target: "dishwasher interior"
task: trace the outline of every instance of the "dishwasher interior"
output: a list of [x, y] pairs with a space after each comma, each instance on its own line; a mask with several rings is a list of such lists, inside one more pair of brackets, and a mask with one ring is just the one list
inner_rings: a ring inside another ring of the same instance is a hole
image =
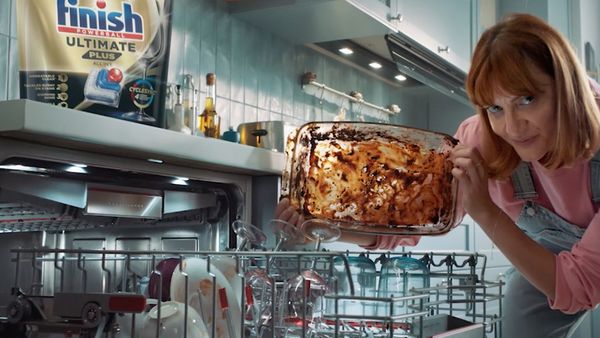
[[[158, 166], [146, 161], [67, 150], [59, 151], [20, 141], [2, 140], [11, 150], [0, 163], [0, 267], [5, 274], [0, 283], [0, 337], [30, 337], [51, 338], [74, 337], [220, 337], [428, 337], [443, 333], [445, 337], [501, 337], [502, 282], [485, 280], [486, 256], [473, 253], [443, 252], [332, 252], [281, 245], [303, 237], [277, 221], [256, 221], [249, 213], [264, 201], [256, 198], [262, 188], [252, 182], [274, 182], [268, 179], [254, 180], [249, 176], [165, 165]], [[412, 273], [406, 267], [387, 269], [387, 261], [411, 259], [423, 268]], [[356, 260], [371, 261], [369, 269], [357, 269]], [[426, 283], [410, 285], [407, 280], [426, 276]], [[388, 281], [386, 294], [381, 292], [382, 279]], [[255, 229], [250, 221], [265, 223]], [[23, 156], [35, 153], [45, 156]]]

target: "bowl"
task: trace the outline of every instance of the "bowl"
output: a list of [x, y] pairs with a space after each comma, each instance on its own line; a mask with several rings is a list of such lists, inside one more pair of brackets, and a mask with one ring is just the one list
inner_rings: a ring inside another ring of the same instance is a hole
[[[132, 333], [132, 315], [134, 314], [128, 313], [123, 314], [116, 314], [116, 321], [119, 327], [119, 332], [113, 337], [118, 338], [133, 338]], [[140, 314], [136, 314], [135, 319], [135, 337], [140, 337], [140, 333], [142, 330], [144, 325], [146, 314], [141, 312]]]
[[[210, 267], [210, 274], [208, 270], [209, 266], [206, 259], [193, 257], [194, 258], [187, 258], [179, 265], [175, 268], [171, 281], [171, 287], [170, 294], [172, 300], [188, 304], [200, 314], [208, 328], [208, 332], [212, 332], [212, 326], [214, 321], [216, 323], [215, 330], [217, 338], [241, 338], [239, 335], [239, 328], [241, 321], [241, 312], [239, 303], [236, 300], [235, 294], [227, 278], [211, 262]], [[222, 310], [222, 306], [219, 295], [219, 289], [225, 289], [230, 321], [234, 331], [233, 336], [229, 334], [227, 319]], [[213, 320], [213, 315], [212, 308], [216, 298], [216, 320]], [[188, 277], [187, 300], [186, 298], [185, 277], [186, 273]], [[216, 283], [215, 295], [213, 293], [214, 280]]]
[[[179, 338], [183, 338], [185, 313], [185, 304], [178, 302], [169, 301], [161, 303], [160, 314], [160, 318], [158, 312], [158, 305], [152, 308], [145, 317], [139, 336], [136, 332], [136, 337], [145, 338], [152, 338], [156, 337], [157, 325], [160, 332], [160, 337]], [[187, 338], [209, 338], [210, 336], [206, 327], [199, 314], [192, 307], [188, 307], [187, 324]]]
[[[172, 276], [173, 272], [179, 263], [180, 260], [177, 258], [168, 258], [160, 261], [156, 266], [156, 270], [162, 274], [160, 276], [156, 274], [151, 274], [148, 286], [148, 294], [149, 298], [157, 299], [160, 297], [163, 302], [170, 300], [170, 288]], [[162, 288], [159, 287], [159, 282], [162, 277]], [[161, 295], [161, 289], [162, 289], [162, 298]]]

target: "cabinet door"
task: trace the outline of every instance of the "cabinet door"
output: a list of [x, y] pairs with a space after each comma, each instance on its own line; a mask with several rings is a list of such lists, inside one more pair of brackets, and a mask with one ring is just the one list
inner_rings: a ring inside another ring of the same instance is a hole
[[[390, 17], [395, 25], [399, 30], [461, 69], [467, 71], [469, 66], [472, 47], [472, 39], [473, 29], [477, 24], [478, 2], [474, 0], [454, 0], [450, 1], [440, 0], [390, 0]], [[401, 20], [393, 19], [399, 15], [401, 16]]]

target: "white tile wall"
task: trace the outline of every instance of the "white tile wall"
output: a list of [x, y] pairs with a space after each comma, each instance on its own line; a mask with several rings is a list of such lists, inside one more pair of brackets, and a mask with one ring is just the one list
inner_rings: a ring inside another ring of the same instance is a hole
[[[10, 39], [7, 35], [0, 34], [0, 74], [6, 74], [7, 72], [9, 56], [9, 47]], [[7, 98], [8, 91], [7, 90], [7, 83], [8, 77], [4, 76], [0, 76], [0, 100], [3, 100]]]
[[[18, 76], [19, 78], [18, 57], [18, 48], [17, 39], [11, 38], [9, 41], [9, 50], [8, 71], [3, 74], [8, 74], [8, 84], [7, 99], [15, 99], [19, 98], [19, 83]], [[2, 77], [0, 74], [0, 78]]]
[[[16, 38], [16, 21], [14, 18], [16, 18], [16, 0], [11, 0], [10, 12], [11, 14], [10, 18], [13, 18], [10, 22], [10, 36], [14, 38]], [[0, 0], [3, 1], [9, 1], [7, 0]]]
[[11, 1], [9, 0], [0, 0], [0, 34], [8, 36], [10, 35], [10, 28]]

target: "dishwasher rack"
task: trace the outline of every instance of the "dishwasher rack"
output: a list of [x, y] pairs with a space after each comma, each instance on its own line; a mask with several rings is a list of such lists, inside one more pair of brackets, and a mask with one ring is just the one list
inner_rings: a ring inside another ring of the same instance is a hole
[[[476, 253], [448, 252], [337, 252], [287, 251], [281, 252], [259, 251], [143, 251], [56, 249], [34, 249], [11, 249], [15, 266], [14, 285], [11, 291], [13, 299], [5, 308], [7, 314], [0, 318], [1, 328], [17, 332], [23, 337], [43, 337], [51, 333], [75, 338], [102, 337], [162, 337], [177, 338], [170, 335], [160, 335], [161, 311], [167, 303], [163, 301], [162, 278], [158, 278], [158, 296], [148, 298], [147, 281], [162, 274], [156, 267], [158, 262], [172, 257], [181, 261], [196, 257], [206, 261], [206, 271], [212, 280], [209, 290], [212, 300], [208, 309], [201, 313], [202, 318], [225, 318], [228, 330], [219, 332], [218, 325], [205, 325], [207, 337], [429, 337], [431, 333], [428, 329], [433, 320], [443, 315], [459, 317], [479, 325], [488, 336], [501, 337], [500, 326], [502, 307], [502, 281], [488, 281], [484, 279], [487, 256]], [[387, 298], [363, 297], [339, 293], [333, 260], [342, 260], [345, 277], [352, 281], [347, 257], [363, 253], [369, 257], [394, 256], [410, 256], [421, 259], [430, 271], [431, 287], [412, 290], [409, 296]], [[323, 277], [330, 288], [320, 296], [321, 316], [317, 319], [309, 318], [307, 308], [315, 309], [317, 302], [311, 301], [314, 292], [308, 277], [302, 277], [301, 292], [301, 311], [297, 318], [299, 324], [285, 325], [275, 317], [280, 316], [287, 303], [282, 300], [283, 290], [292, 276], [301, 276], [308, 269]], [[337, 304], [342, 301], [353, 301], [388, 304], [391, 310], [396, 302], [409, 303], [406, 313], [365, 316], [340, 312], [338, 307], [322, 304]], [[264, 271], [271, 286], [266, 297], [270, 316], [259, 325], [257, 317], [262, 320], [263, 311], [257, 315], [253, 290], [247, 286], [248, 272], [256, 269]], [[233, 278], [226, 277], [233, 284], [238, 279], [235, 302], [222, 293], [225, 288], [219, 288], [217, 269], [210, 262], [225, 258], [234, 268]], [[148, 320], [151, 311], [156, 318], [156, 330], [150, 335], [140, 335], [137, 325]], [[188, 303], [183, 305], [184, 316], [181, 320], [181, 337], [191, 338], [188, 316], [192, 308]], [[189, 273], [182, 272], [183, 279], [184, 299], [190, 299], [188, 288]], [[128, 333], [122, 328], [124, 313], [130, 326]], [[231, 316], [236, 306], [240, 316]]]

